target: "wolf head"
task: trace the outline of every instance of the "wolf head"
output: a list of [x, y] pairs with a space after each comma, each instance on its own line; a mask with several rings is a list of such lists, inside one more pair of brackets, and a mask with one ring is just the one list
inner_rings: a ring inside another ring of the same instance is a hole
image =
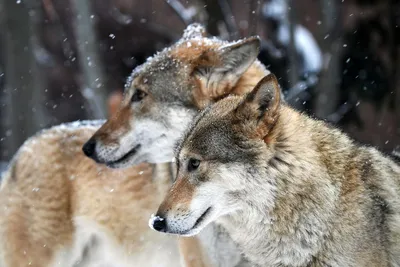
[[[272, 173], [267, 170], [269, 165], [275, 164], [281, 160], [275, 156], [275, 146], [277, 135], [276, 125], [282, 107], [280, 99], [280, 90], [275, 76], [271, 74], [261, 80], [251, 93], [245, 96], [233, 96], [223, 99], [204, 110], [196, 119], [178, 146], [176, 156], [178, 167], [176, 180], [157, 213], [150, 224], [155, 230], [182, 235], [195, 235], [208, 224], [221, 216], [240, 210], [246, 202], [246, 196], [262, 191], [264, 196], [259, 200], [269, 207], [273, 206], [275, 187]], [[269, 181], [261, 183], [257, 176]]]
[[105, 123], [83, 147], [85, 154], [98, 162], [117, 168], [125, 167], [143, 162], [158, 163], [171, 161], [173, 157], [173, 147], [178, 138], [182, 134], [199, 110], [229, 94], [242, 94], [250, 90], [267, 72], [263, 66], [256, 60], [259, 50], [260, 42], [256, 36], [232, 43], [222, 41], [215, 38], [206, 38], [204, 28], [198, 24], [192, 24], [185, 31], [182, 38], [175, 44], [150, 58], [142, 65], [134, 69], [127, 82], [123, 100], [116, 114]]

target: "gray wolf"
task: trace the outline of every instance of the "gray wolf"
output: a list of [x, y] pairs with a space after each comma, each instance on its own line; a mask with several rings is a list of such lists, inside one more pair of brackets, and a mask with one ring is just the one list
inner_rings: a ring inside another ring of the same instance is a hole
[[244, 96], [233, 96], [222, 99], [198, 115], [176, 148], [177, 178], [150, 224], [157, 231], [187, 236], [195, 235], [212, 222], [222, 225], [228, 232], [250, 262], [257, 266], [400, 266], [400, 166], [374, 148], [357, 144], [343, 133], [322, 121], [316, 120], [294, 110], [281, 101], [279, 85], [274, 75], [270, 74], [260, 81], [253, 91]]

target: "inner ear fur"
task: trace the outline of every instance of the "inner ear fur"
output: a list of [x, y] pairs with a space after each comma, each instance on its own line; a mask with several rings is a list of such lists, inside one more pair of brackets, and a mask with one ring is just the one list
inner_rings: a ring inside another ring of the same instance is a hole
[[212, 102], [217, 100], [231, 93], [238, 81], [242, 76], [254, 62], [257, 58], [259, 52], [260, 40], [258, 37], [251, 37], [240, 41], [228, 44], [221, 47], [204, 51], [198, 58], [194, 69], [193, 74], [199, 84], [198, 85], [194, 93], [195, 99], [199, 99], [207, 105]]
[[274, 127], [279, 116], [279, 110], [281, 103], [281, 91], [276, 76], [273, 74], [269, 74], [259, 81], [259, 82], [255, 87], [244, 99], [239, 105], [235, 112], [239, 120], [243, 120], [245, 124], [252, 124], [255, 128], [257, 137], [262, 138], [266, 140], [273, 127]]

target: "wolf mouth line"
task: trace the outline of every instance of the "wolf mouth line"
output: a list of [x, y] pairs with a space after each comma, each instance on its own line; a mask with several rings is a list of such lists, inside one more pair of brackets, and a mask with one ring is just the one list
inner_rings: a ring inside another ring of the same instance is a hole
[[133, 147], [133, 148], [120, 158], [117, 160], [104, 163], [109, 167], [111, 167], [111, 168], [117, 164], [122, 162], [128, 159], [132, 156], [136, 154], [138, 150], [141, 146], [140, 144], [137, 145]]
[[205, 212], [198, 218], [191, 230], [187, 231], [188, 232], [192, 230], [193, 230], [197, 229], [200, 224], [201, 226], [201, 224], [208, 216], [211, 212], [212, 211], [212, 207], [208, 207], [210, 208], [207, 208]]

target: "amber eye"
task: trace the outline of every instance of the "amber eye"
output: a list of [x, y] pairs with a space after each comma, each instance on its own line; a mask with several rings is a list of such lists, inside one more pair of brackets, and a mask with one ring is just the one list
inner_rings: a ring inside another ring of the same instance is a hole
[[188, 171], [190, 172], [195, 170], [199, 167], [200, 163], [200, 160], [192, 158], [190, 158], [188, 164]]
[[143, 98], [147, 96], [147, 93], [139, 89], [136, 89], [136, 90], [131, 99], [131, 102], [140, 102]]

